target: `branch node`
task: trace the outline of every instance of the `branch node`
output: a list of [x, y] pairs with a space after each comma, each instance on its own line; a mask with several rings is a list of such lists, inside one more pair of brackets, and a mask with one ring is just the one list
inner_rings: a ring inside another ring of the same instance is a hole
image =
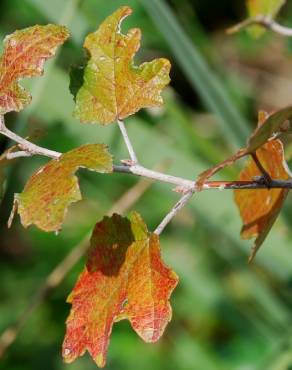
[[258, 169], [261, 173], [262, 175], [259, 179], [260, 183], [264, 183], [267, 187], [269, 190], [272, 182], [272, 179], [269, 174], [264, 168], [257, 156], [256, 153], [252, 153], [251, 155]]

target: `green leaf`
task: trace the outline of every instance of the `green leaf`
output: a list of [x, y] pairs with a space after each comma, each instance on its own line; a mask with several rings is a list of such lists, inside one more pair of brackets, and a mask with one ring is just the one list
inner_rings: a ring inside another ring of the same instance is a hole
[[285, 4], [286, 0], [247, 0], [247, 5], [249, 16], [254, 17], [258, 15], [263, 15], [268, 16], [275, 17], [276, 15], [284, 4]]
[[[285, 4], [286, 0], [247, 0], [247, 6], [249, 17], [255, 17], [259, 15], [267, 16], [273, 18], [275, 17], [283, 5]], [[252, 36], [257, 37], [261, 36], [265, 31], [265, 28], [259, 25], [255, 25], [257, 26], [253, 26], [249, 27], [249, 32], [250, 32]]]

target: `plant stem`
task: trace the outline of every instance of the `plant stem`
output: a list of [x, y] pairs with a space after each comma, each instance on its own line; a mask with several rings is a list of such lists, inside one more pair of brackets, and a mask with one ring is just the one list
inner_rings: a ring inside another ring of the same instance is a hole
[[[179, 188], [174, 190], [185, 193], [195, 188], [197, 182], [184, 178], [165, 174], [161, 172], [148, 169], [138, 164], [132, 164], [131, 163], [124, 165], [113, 165], [113, 172], [131, 174], [174, 185]], [[272, 180], [267, 184], [262, 181], [255, 179], [256, 180], [244, 181], [209, 181], [204, 184], [202, 190], [217, 189], [221, 190], [248, 189], [266, 189], [275, 188], [292, 189], [292, 179], [286, 180]], [[7, 154], [7, 159], [19, 158], [20, 157], [25, 157], [36, 154], [45, 156], [54, 159], [59, 158], [62, 154], [62, 153], [46, 149], [30, 142], [7, 129], [1, 116], [0, 117], [0, 134], [7, 136], [19, 144], [21, 151]]]
[[[23, 152], [24, 151], [30, 153], [31, 155], [36, 154], [38, 154], [46, 156], [53, 158], [57, 158], [62, 154], [36, 145], [25, 139], [19, 136], [13, 132], [8, 129], [5, 125], [3, 116], [0, 116], [0, 133], [14, 141], [18, 143], [20, 148], [22, 149], [22, 154]], [[18, 156], [20, 156], [19, 152], [18, 151]], [[26, 155], [28, 154], [24, 155], [22, 156], [28, 156]]]
[[123, 121], [118, 119], [117, 122], [121, 132], [126, 146], [131, 160], [131, 164], [137, 164], [138, 162], [138, 160], [131, 142], [128, 135], [125, 125]]
[[157, 227], [154, 231], [155, 234], [160, 235], [165, 228], [177, 214], [188, 202], [191, 198], [193, 196], [194, 192], [190, 190], [191, 191], [189, 191], [181, 197], [181, 198], [174, 206], [171, 210], [165, 217]]
[[267, 171], [266, 171], [258, 158], [256, 153], [255, 152], [251, 155], [259, 171], [261, 172], [263, 179], [268, 187], [272, 180], [270, 176]]
[[274, 32], [283, 36], [291, 37], [292, 35], [292, 28], [286, 27], [281, 25], [276, 22], [270, 17], [268, 16], [258, 15], [258, 16], [250, 18], [247, 19], [232, 27], [227, 30], [227, 33], [231, 34], [237, 32], [243, 28], [253, 25], [260, 25]]

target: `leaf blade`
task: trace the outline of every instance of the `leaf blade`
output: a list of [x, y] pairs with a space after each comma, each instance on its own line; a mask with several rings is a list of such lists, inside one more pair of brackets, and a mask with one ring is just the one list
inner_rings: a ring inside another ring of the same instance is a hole
[[72, 203], [76, 202], [82, 199], [78, 183], [78, 178], [74, 175], [78, 168], [83, 167], [101, 173], [112, 172], [112, 159], [104, 144], [87, 144], [64, 154], [59, 158], [51, 161], [37, 171], [28, 181], [22, 193], [14, 195], [23, 227], [27, 227], [34, 224], [44, 231], [57, 231], [60, 229], [66, 214], [67, 207]]
[[106, 19], [100, 26], [97, 31], [88, 35], [85, 40], [84, 47], [89, 52], [89, 59], [84, 71], [84, 79], [83, 84], [76, 96], [76, 105], [73, 115], [84, 123], [99, 123], [105, 125], [113, 122], [119, 119], [123, 119], [145, 107], [159, 106], [163, 103], [161, 92], [169, 82], [170, 61], [161, 58], [135, 66], [133, 59], [140, 46], [141, 33], [140, 29], [132, 29], [125, 35], [120, 32], [120, 28], [122, 20], [133, 12], [130, 7], [125, 6], [120, 8]]
[[159, 237], [148, 232], [146, 226], [140, 216], [135, 212], [127, 219], [115, 214], [111, 217], [106, 217], [100, 222], [96, 224], [91, 240], [91, 247], [86, 268], [81, 275], [67, 301], [72, 304], [71, 312], [67, 320], [67, 330], [63, 345], [63, 357], [66, 362], [72, 362], [87, 350], [100, 368], [104, 366], [110, 336], [114, 322], [124, 319], [128, 319], [134, 329], [143, 340], [153, 342], [159, 339], [171, 317], [171, 308], [168, 300], [178, 281], [176, 274], [162, 262], [160, 255]]
[[69, 33], [66, 27], [57, 25], [50, 24], [45, 26], [33, 26], [13, 33], [5, 38], [4, 43], [4, 50], [0, 60], [0, 114], [3, 115], [8, 112], [13, 111], [19, 111], [25, 108], [31, 101], [31, 96], [18, 82], [21, 78], [39, 76], [43, 74], [45, 60], [54, 56], [57, 47], [62, 44], [69, 37]]
[[[254, 190], [250, 189], [245, 191], [239, 190], [234, 190], [234, 198], [239, 210], [243, 222], [243, 226], [241, 232], [241, 237], [244, 239], [256, 238], [252, 249], [252, 253], [249, 262], [253, 260], [257, 252], [264, 241], [277, 218], [288, 193], [289, 189], [268, 189]], [[267, 143], [255, 152], [261, 164], [273, 179], [288, 180], [290, 177], [285, 160], [282, 142], [278, 140], [274, 140]], [[256, 176], [260, 176], [261, 174], [258, 168], [252, 159], [250, 159], [240, 174], [239, 179], [243, 181], [251, 180]]]

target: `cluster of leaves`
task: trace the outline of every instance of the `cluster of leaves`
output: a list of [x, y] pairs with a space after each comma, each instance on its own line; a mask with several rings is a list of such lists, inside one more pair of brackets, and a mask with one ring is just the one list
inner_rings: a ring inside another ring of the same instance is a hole
[[[113, 323], [127, 318], [134, 329], [143, 340], [153, 343], [159, 339], [171, 317], [170, 296], [178, 281], [176, 274], [161, 261], [159, 236], [148, 231], [140, 215], [133, 213], [127, 218], [114, 214], [97, 223], [93, 232], [86, 266], [68, 299], [72, 306], [67, 322], [67, 330], [63, 345], [63, 356], [66, 362], [71, 362], [87, 350], [100, 368], [104, 366]], [[161, 90], [169, 83], [170, 62], [162, 58], [136, 66], [133, 59], [140, 46], [141, 33], [139, 29], [131, 29], [125, 36], [120, 30], [122, 20], [131, 13], [130, 7], [121, 7], [104, 21], [96, 32], [89, 34], [85, 40], [84, 47], [88, 53], [86, 64], [77, 75], [73, 74], [71, 89], [74, 93], [75, 103], [74, 115], [83, 123], [97, 123], [106, 125], [127, 117], [145, 107], [154, 107], [162, 104]], [[63, 154], [44, 165], [29, 179], [22, 193], [15, 195], [14, 212], [18, 211], [24, 228], [32, 224], [43, 230], [57, 232], [61, 229], [68, 205], [81, 199], [81, 194], [75, 172], [81, 167], [101, 173], [111, 173], [113, 169], [112, 158], [105, 144], [87, 144]], [[0, 60], [0, 115], [13, 111], [21, 111], [30, 101], [30, 96], [19, 84], [20, 78], [37, 76], [43, 73], [43, 64], [70, 35], [64, 26], [48, 25], [31, 27], [14, 33], [5, 39], [3, 55]], [[283, 146], [277, 136], [292, 131], [287, 123], [292, 117], [292, 106], [271, 114], [260, 113], [259, 125], [249, 139], [247, 145], [230, 158], [200, 175], [197, 182], [197, 190], [201, 190], [209, 178], [221, 169], [248, 155], [255, 156], [272, 179], [287, 180], [290, 176], [284, 159]], [[243, 221], [242, 238], [256, 237], [252, 258], [262, 243], [277, 217], [288, 191], [281, 189], [266, 189], [262, 190], [236, 190], [235, 197]], [[239, 176], [241, 181], [253, 180], [262, 173], [251, 158]], [[264, 2], [249, 0], [251, 13]], [[0, 157], [0, 172], [7, 163], [6, 153]], [[267, 11], [274, 13], [279, 7], [272, 5]], [[17, 150], [16, 145], [8, 151]]]
[[[153, 342], [159, 339], [171, 317], [171, 309], [168, 299], [178, 280], [176, 274], [161, 262], [159, 236], [148, 232], [145, 224], [138, 214], [134, 213], [127, 219], [117, 215], [105, 219], [97, 224], [92, 235], [90, 251], [87, 264], [68, 300], [72, 305], [71, 313], [67, 321], [67, 331], [63, 348], [64, 361], [70, 362], [88, 350], [99, 366], [104, 366], [109, 339], [113, 323], [122, 319], [128, 319], [137, 333], [147, 342]], [[165, 59], [159, 59], [136, 66], [133, 59], [140, 46], [141, 33], [139, 29], [132, 29], [125, 35], [120, 32], [120, 25], [123, 19], [131, 13], [130, 7], [121, 7], [103, 22], [97, 31], [87, 36], [84, 45], [89, 55], [86, 66], [79, 81], [73, 74], [73, 81], [77, 81], [77, 89], [74, 83], [76, 104], [74, 114], [82, 122], [106, 125], [129, 116], [144, 107], [160, 106], [163, 102], [160, 91], [169, 83], [170, 62]], [[68, 205], [81, 199], [81, 194], [75, 172], [81, 167], [101, 173], [110, 173], [113, 169], [112, 158], [104, 144], [87, 144], [63, 154], [44, 165], [29, 179], [22, 193], [15, 195], [14, 212], [18, 211], [24, 228], [32, 224], [43, 230], [57, 232], [61, 229]], [[56, 48], [70, 36], [68, 30], [64, 26], [49, 25], [36, 26], [16, 32], [5, 39], [0, 68], [0, 115], [12, 111], [20, 111], [30, 102], [31, 97], [19, 84], [19, 79], [42, 74], [45, 60], [54, 55]], [[1, 158], [1, 172], [8, 161], [6, 151]], [[17, 150], [17, 146], [13, 146], [8, 152]]]

